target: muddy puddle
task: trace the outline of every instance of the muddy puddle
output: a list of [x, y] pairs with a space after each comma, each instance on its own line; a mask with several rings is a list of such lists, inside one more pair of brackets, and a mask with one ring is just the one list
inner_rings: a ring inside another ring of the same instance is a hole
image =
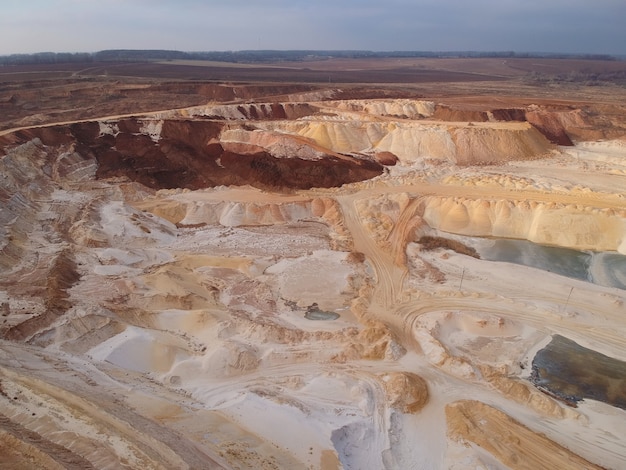
[[626, 410], [626, 363], [584, 347], [569, 339], [559, 335], [554, 335], [551, 342], [544, 348], [538, 351], [532, 362], [532, 370], [531, 381], [541, 390], [573, 406], [583, 399], [591, 399], [603, 402]]
[[304, 315], [305, 318], [309, 320], [318, 321], [334, 320], [339, 319], [340, 315], [334, 312], [326, 311], [319, 309], [318, 305], [315, 303], [308, 307]]

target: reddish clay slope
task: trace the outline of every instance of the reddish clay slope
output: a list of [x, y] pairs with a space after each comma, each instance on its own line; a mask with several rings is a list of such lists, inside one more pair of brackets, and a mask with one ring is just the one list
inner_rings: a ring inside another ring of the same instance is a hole
[[125, 177], [154, 189], [175, 188], [197, 189], [225, 185], [249, 185], [272, 190], [305, 189], [313, 187], [336, 187], [348, 183], [372, 178], [382, 173], [382, 166], [376, 162], [348, 157], [339, 158], [333, 154], [317, 160], [300, 159], [297, 154], [290, 158], [277, 158], [268, 152], [254, 147], [225, 148], [218, 139], [225, 122], [209, 120], [163, 120], [158, 139], [142, 131], [143, 121], [131, 118], [106, 123], [115, 127], [115, 132], [102, 133], [100, 123], [95, 121], [75, 123], [67, 126], [56, 126], [23, 130], [4, 137], [0, 143], [15, 144], [38, 137], [46, 146], [73, 145], [79, 154], [95, 158], [98, 163], [97, 178]]

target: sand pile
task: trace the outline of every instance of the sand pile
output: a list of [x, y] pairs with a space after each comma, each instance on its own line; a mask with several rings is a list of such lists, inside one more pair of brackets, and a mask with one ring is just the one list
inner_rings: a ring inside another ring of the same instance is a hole
[[473, 443], [486, 450], [500, 461], [512, 469], [530, 469], [545, 466], [552, 468], [602, 468], [583, 459], [551, 441], [545, 440], [544, 436], [532, 432], [503, 413], [482, 403], [473, 401], [465, 401], [451, 404], [446, 407], [446, 417], [451, 437], [458, 440], [463, 440]]

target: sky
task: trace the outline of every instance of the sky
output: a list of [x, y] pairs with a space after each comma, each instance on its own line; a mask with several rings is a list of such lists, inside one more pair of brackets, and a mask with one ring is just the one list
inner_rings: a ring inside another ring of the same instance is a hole
[[92, 52], [108, 49], [162, 49], [188, 51], [231, 51], [257, 49], [276, 49], [404, 51], [501, 51], [603, 54], [626, 55], [626, 0], [153, 0], [0, 0], [0, 55], [41, 52]]

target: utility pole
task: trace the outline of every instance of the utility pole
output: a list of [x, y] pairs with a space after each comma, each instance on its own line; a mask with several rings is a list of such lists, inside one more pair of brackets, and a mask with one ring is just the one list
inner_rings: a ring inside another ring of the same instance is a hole
[[461, 291], [464, 278], [465, 268], [463, 268], [462, 273], [461, 279], [460, 282], [459, 291]]
[[573, 291], [574, 287], [571, 287], [570, 291], [566, 300], [566, 302], [564, 308], [565, 309], [567, 308], [569, 301]]

